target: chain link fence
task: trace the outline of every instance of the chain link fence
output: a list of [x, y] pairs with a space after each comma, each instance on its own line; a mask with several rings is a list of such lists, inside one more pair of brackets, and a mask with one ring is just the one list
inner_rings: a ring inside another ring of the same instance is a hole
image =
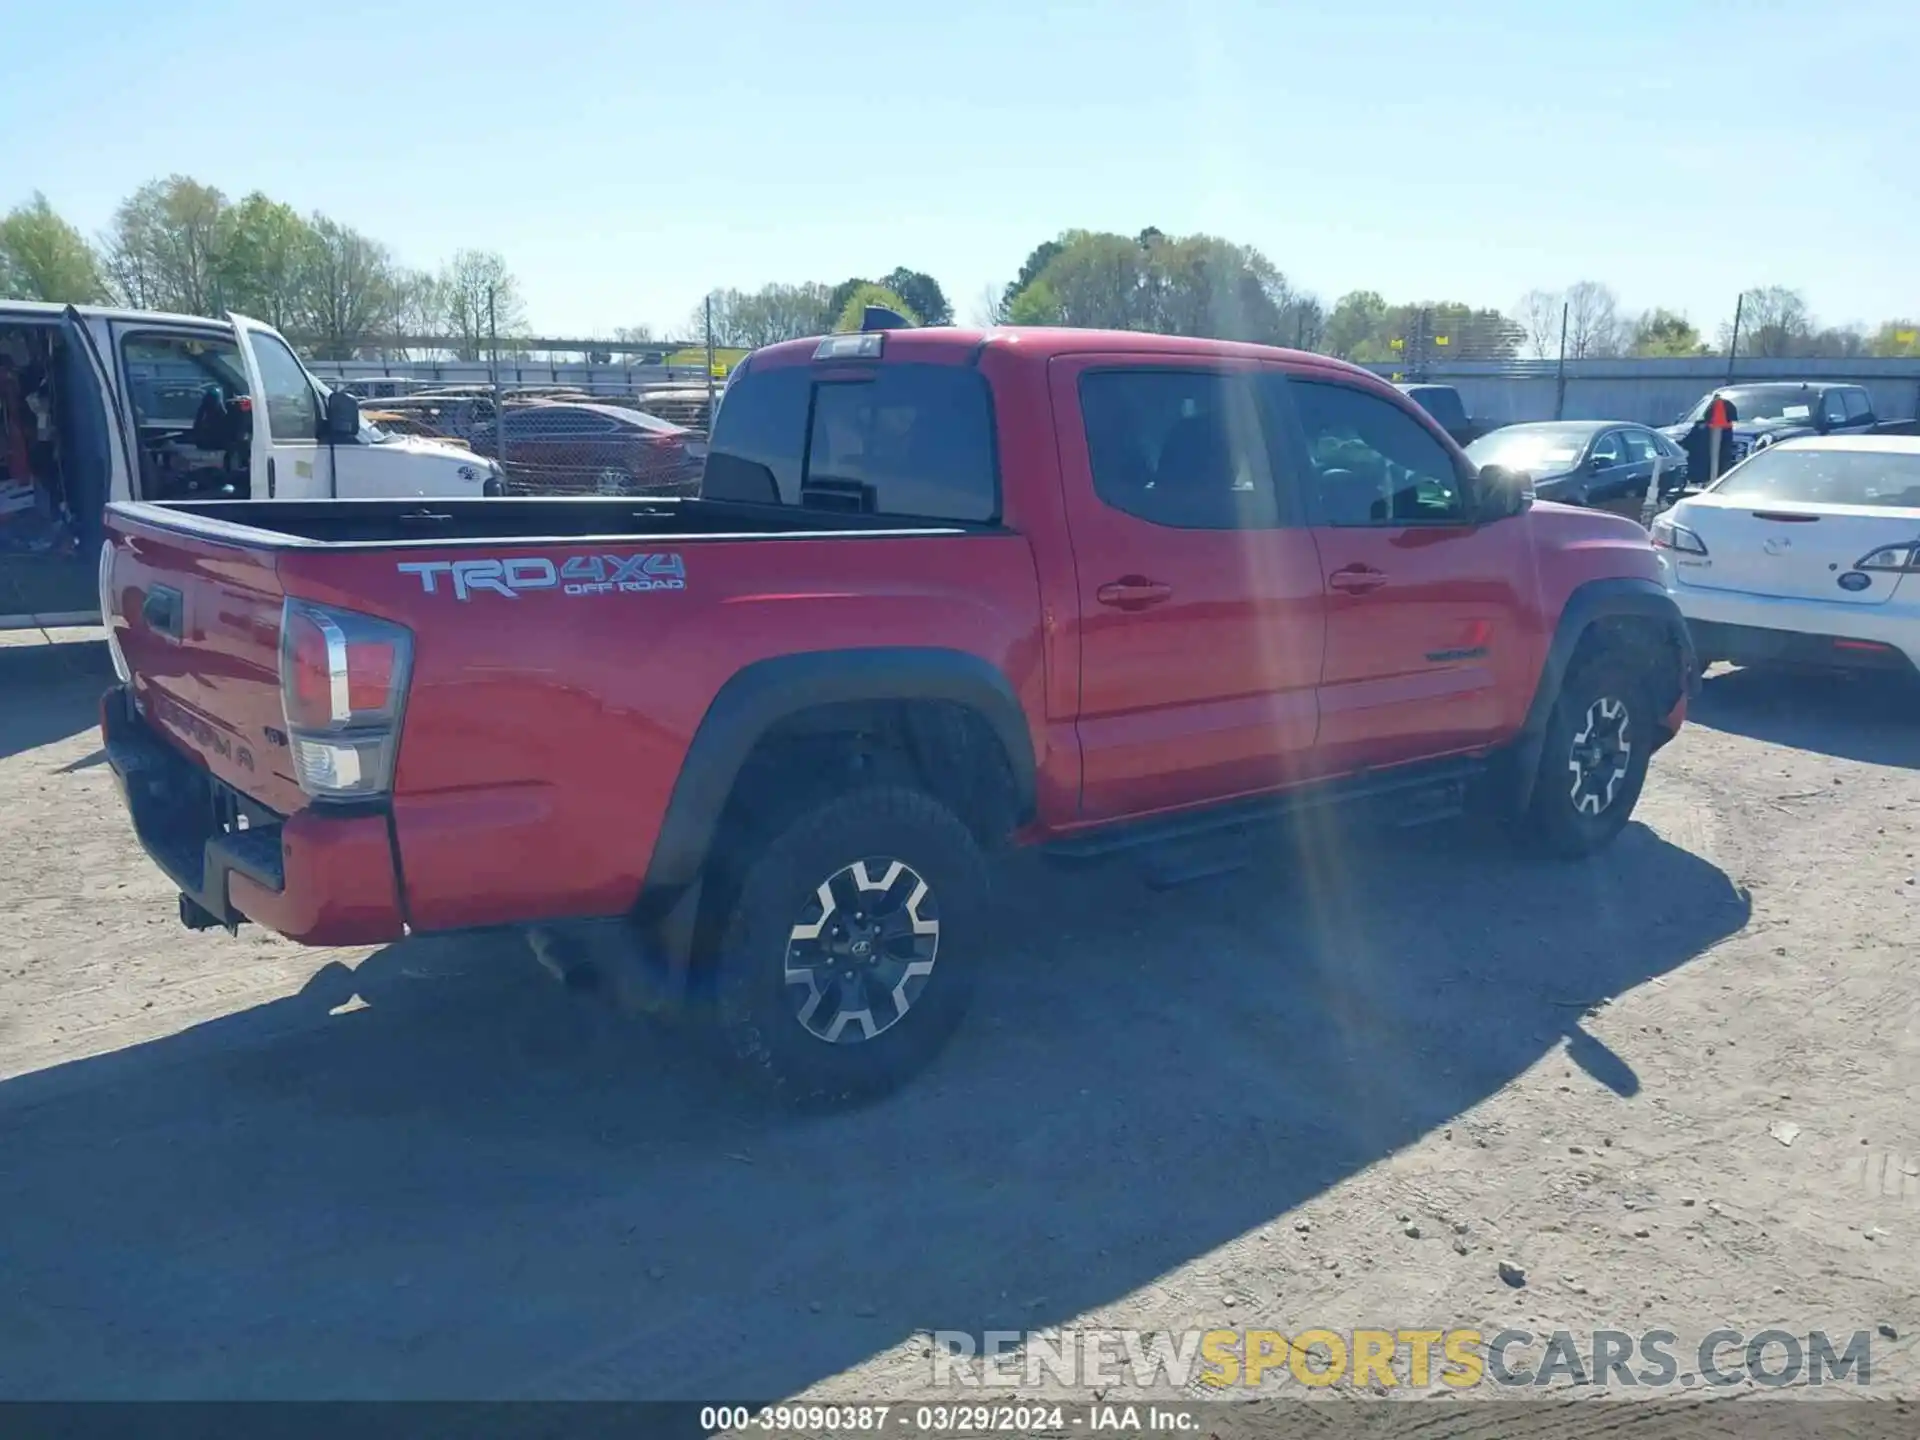
[[452, 384], [400, 374], [331, 376], [361, 399], [363, 418], [391, 434], [456, 444], [499, 462], [506, 474], [508, 494], [567, 495], [682, 495], [696, 492], [705, 455], [712, 410], [722, 377], [657, 376], [628, 383], [604, 373], [563, 383], [536, 383], [525, 377], [530, 366], [515, 366], [511, 378], [475, 384]]

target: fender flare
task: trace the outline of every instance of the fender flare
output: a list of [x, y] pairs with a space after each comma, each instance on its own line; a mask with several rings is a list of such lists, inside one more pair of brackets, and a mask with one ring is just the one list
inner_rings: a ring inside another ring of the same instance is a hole
[[1574, 590], [1563, 607], [1542, 666], [1540, 677], [1527, 715], [1513, 749], [1517, 805], [1522, 809], [1529, 803], [1537, 774], [1547, 726], [1570, 664], [1584, 635], [1596, 624], [1612, 618], [1634, 618], [1654, 621], [1666, 632], [1679, 657], [1683, 673], [1678, 677], [1681, 695], [1690, 696], [1699, 688], [1699, 669], [1689, 629], [1675, 601], [1658, 581], [1639, 577], [1607, 577], [1586, 582]]
[[931, 647], [871, 647], [794, 653], [753, 662], [734, 674], [714, 696], [686, 753], [658, 833], [646, 876], [645, 891], [679, 892], [698, 879], [736, 779], [754, 747], [778, 723], [807, 710], [838, 703], [942, 701], [963, 705], [980, 714], [998, 738], [1008, 760], [1020, 815], [1031, 814], [1035, 793], [1035, 757], [1025, 712], [1005, 674], [989, 662], [965, 651]]

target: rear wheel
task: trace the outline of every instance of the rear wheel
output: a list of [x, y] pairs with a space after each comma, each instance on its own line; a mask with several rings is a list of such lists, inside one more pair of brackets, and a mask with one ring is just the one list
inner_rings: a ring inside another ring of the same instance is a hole
[[1565, 679], [1549, 721], [1527, 819], [1533, 836], [1555, 854], [1573, 859], [1590, 854], [1609, 844], [1627, 824], [1643, 786], [1657, 723], [1642, 675], [1625, 655], [1602, 652], [1580, 663]]
[[634, 483], [632, 474], [623, 468], [609, 467], [601, 470], [595, 475], [594, 483], [595, 493], [602, 496], [621, 496], [631, 493]]
[[720, 1024], [734, 1054], [781, 1093], [801, 1101], [836, 1101], [883, 1093], [920, 1071], [946, 1043], [971, 1000], [973, 955], [984, 928], [989, 885], [983, 856], [971, 833], [953, 812], [924, 793], [902, 787], [871, 787], [840, 796], [804, 813], [773, 838], [745, 868], [721, 945], [716, 999]]

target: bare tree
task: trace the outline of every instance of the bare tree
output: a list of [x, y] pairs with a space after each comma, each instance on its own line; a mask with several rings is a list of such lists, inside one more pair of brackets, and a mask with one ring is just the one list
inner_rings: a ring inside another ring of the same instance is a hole
[[1609, 287], [1598, 282], [1583, 280], [1570, 287], [1565, 296], [1567, 311], [1567, 355], [1571, 360], [1617, 355], [1621, 350], [1624, 327], [1618, 315], [1617, 298]]
[[[1738, 353], [1757, 357], [1783, 357], [1802, 353], [1814, 326], [1805, 299], [1800, 293], [1788, 287], [1775, 285], [1743, 291], [1739, 308], [1740, 326]], [[1720, 337], [1723, 349], [1734, 340], [1730, 322], [1721, 326]]]
[[1514, 310], [1514, 319], [1525, 333], [1524, 342], [1533, 358], [1546, 359], [1557, 356], [1561, 333], [1564, 298], [1560, 292], [1535, 288], [1522, 295]]
[[972, 306], [970, 318], [975, 325], [985, 329], [1006, 324], [1006, 287], [989, 284], [983, 288]]
[[458, 359], [478, 360], [486, 350], [491, 325], [501, 337], [525, 333], [525, 315], [516, 280], [508, 270], [503, 258], [495, 252], [460, 250], [449, 262], [438, 277], [449, 334], [458, 341]]

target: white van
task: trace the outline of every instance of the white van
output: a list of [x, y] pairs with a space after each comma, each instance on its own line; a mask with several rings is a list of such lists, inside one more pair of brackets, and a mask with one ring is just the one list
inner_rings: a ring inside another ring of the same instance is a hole
[[500, 467], [456, 443], [390, 435], [361, 420], [354, 396], [329, 389], [309, 373], [284, 338], [269, 326], [232, 314], [224, 321], [149, 312], [0, 300], [0, 629], [89, 623], [98, 618], [95, 567], [103, 506], [112, 499], [330, 498], [497, 495], [505, 491]]

